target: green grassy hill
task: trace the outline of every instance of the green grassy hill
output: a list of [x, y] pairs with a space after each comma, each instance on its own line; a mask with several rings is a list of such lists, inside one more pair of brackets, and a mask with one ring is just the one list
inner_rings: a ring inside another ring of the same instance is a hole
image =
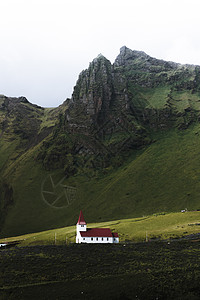
[[[7, 171], [6, 175], [13, 188], [13, 196], [16, 202], [10, 208], [0, 236], [9, 236], [66, 226], [75, 223], [80, 209], [83, 209], [89, 222], [104, 221], [141, 216], [154, 213], [179, 211], [183, 209], [194, 210], [200, 208], [199, 194], [200, 190], [199, 174], [200, 170], [200, 158], [199, 154], [200, 144], [200, 126], [197, 124], [184, 131], [173, 130], [157, 133], [155, 142], [144, 149], [132, 151], [122, 166], [116, 169], [110, 168], [104, 170], [104, 174], [99, 173], [95, 176], [89, 177], [85, 172], [66, 178], [62, 170], [47, 171], [34, 159], [38, 150], [38, 146], [21, 156]], [[63, 186], [75, 187], [68, 199], [63, 193], [67, 189]], [[53, 190], [50, 177], [51, 175], [56, 184], [63, 178], [62, 184]], [[52, 204], [57, 195], [61, 197], [56, 205]], [[44, 191], [55, 192], [55, 195], [42, 192]]]
[[186, 66], [154, 59], [142, 52], [133, 51], [123, 46], [118, 57], [113, 65], [104, 57], [100, 56], [91, 63], [88, 69], [80, 74], [71, 99], [66, 100], [59, 108], [42, 108], [32, 104], [24, 97], [16, 98], [0, 97], [0, 237], [7, 237], [74, 225], [81, 208], [87, 216], [87, 222], [104, 222], [143, 216], [163, 212], [179, 212], [183, 209], [194, 210], [200, 209], [200, 152], [200, 68], [196, 66]]
[[[114, 232], [118, 232], [120, 238], [120, 242], [130, 241], [135, 242], [152, 241], [156, 239], [167, 239], [182, 238], [182, 237], [194, 234], [199, 233], [200, 217], [200, 211], [194, 211], [196, 212], [163, 213], [146, 216], [140, 218], [124, 219], [106, 222], [92, 223], [87, 224], [88, 227], [108, 227]], [[75, 225], [72, 226], [56, 229], [35, 233], [14, 237], [0, 239], [0, 243], [18, 241], [20, 246], [47, 245], [53, 244], [60, 245], [72, 243], [75, 243], [76, 227]], [[56, 235], [56, 242], [55, 239], [55, 233]]]

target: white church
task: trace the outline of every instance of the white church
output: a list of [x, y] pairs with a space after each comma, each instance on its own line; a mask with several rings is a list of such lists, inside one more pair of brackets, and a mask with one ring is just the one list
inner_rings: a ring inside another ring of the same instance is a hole
[[80, 211], [80, 213], [78, 221], [76, 227], [77, 232], [76, 237], [76, 243], [119, 243], [119, 238], [118, 233], [112, 233], [110, 229], [108, 228], [87, 228], [86, 222], [85, 222], [82, 211]]

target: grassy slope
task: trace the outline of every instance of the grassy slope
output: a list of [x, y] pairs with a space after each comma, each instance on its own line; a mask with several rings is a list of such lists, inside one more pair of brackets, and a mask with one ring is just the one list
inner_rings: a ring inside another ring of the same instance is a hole
[[[18, 144], [18, 140], [13, 141], [15, 142], [10, 143], [10, 141], [5, 139], [3, 141], [1, 138], [0, 143], [0, 158], [1, 156], [0, 165], [0, 170], [2, 170], [6, 164], [8, 160], [11, 157], [15, 158], [13, 157], [16, 155], [16, 147]], [[14, 154], [15, 152], [15, 155], [12, 154]]]
[[[35, 158], [39, 150], [41, 143], [29, 149], [25, 146], [27, 141], [22, 139], [21, 137], [14, 133], [13, 128], [14, 128], [13, 121], [14, 119], [13, 114], [15, 118], [18, 114], [14, 111], [12, 114], [7, 116], [9, 125], [5, 132], [4, 131], [0, 137], [0, 184], [5, 182], [11, 185], [14, 192], [14, 205], [8, 211], [5, 227], [6, 227], [6, 235], [14, 234], [21, 232], [30, 232], [34, 230], [39, 231], [41, 230], [41, 224], [44, 223], [45, 215], [43, 213], [43, 220], [37, 221], [35, 223], [36, 216], [40, 215], [41, 206], [45, 204], [41, 200], [41, 181], [47, 176], [46, 171], [42, 168], [41, 164], [37, 163]], [[46, 128], [54, 126], [57, 121], [57, 117], [62, 110], [67, 106], [64, 104], [55, 109], [49, 108], [51, 109], [46, 108], [38, 115], [38, 109], [30, 104], [19, 104], [19, 105], [27, 106], [28, 112], [31, 111], [35, 119], [40, 119], [41, 125], [38, 134], [45, 126]], [[5, 118], [4, 114], [0, 111], [0, 117]], [[1, 194], [1, 185], [0, 188], [0, 199], [3, 194]], [[29, 227], [28, 222], [30, 217], [30, 225]], [[47, 219], [51, 218], [49, 213]]]
[[[16, 162], [17, 166], [12, 166], [11, 170], [7, 174], [12, 184], [14, 191], [15, 204], [10, 210], [1, 236], [10, 236], [50, 229], [75, 224], [79, 210], [82, 208], [87, 216], [87, 222], [107, 221], [141, 216], [164, 211], [172, 212], [187, 208], [191, 210], [200, 208], [199, 194], [200, 190], [199, 176], [200, 170], [200, 158], [199, 154], [200, 142], [200, 125], [197, 125], [185, 131], [175, 131], [158, 133], [157, 141], [151, 145], [146, 150], [134, 151], [122, 167], [116, 170], [108, 170], [108, 174], [100, 177], [87, 178], [83, 173], [63, 181], [65, 185], [76, 187], [77, 191], [74, 201], [69, 205], [65, 207], [65, 202], [61, 203], [61, 208], [57, 209], [46, 204], [43, 200], [41, 192], [42, 188], [42, 182], [46, 180], [46, 190], [51, 189], [50, 183], [47, 181], [49, 173], [43, 169], [39, 163], [34, 160], [37, 151], [37, 147], [25, 154]], [[53, 174], [56, 179], [64, 177], [62, 172], [58, 170]], [[49, 197], [48, 201], [52, 201]]]
[[[62, 208], [57, 209], [46, 204], [42, 196], [42, 183], [45, 182], [45, 190], [52, 190], [48, 176], [52, 173], [57, 182], [64, 176], [62, 171], [48, 172], [35, 159], [41, 145], [30, 149], [18, 158], [20, 151], [18, 147], [19, 141], [16, 137], [11, 142], [12, 134], [0, 141], [0, 175], [13, 186], [15, 204], [10, 209], [5, 224], [0, 236], [10, 236], [67, 226], [75, 223], [80, 209], [84, 210], [87, 215], [88, 222], [105, 221], [136, 217], [164, 211], [179, 211], [187, 207], [190, 210], [200, 208], [199, 194], [200, 190], [199, 176], [200, 170], [200, 158], [199, 154], [200, 142], [200, 125], [196, 124], [183, 131], [174, 129], [169, 131], [162, 131], [152, 134], [152, 138], [157, 141], [143, 150], [133, 151], [120, 169], [108, 169], [107, 173], [89, 178], [83, 173], [64, 180], [63, 184], [75, 187], [77, 190], [74, 201], [67, 207], [63, 198]], [[156, 108], [164, 108], [170, 90], [166, 86], [155, 89], [143, 89], [135, 93], [134, 101], [144, 101], [144, 105]], [[190, 106], [199, 110], [199, 94], [193, 94], [189, 91], [173, 92], [171, 100], [177, 111], [181, 112]], [[55, 124], [56, 116], [65, 109], [65, 105], [55, 109], [46, 109], [41, 117], [41, 129]], [[47, 195], [47, 202], [53, 200]]]
[[[152, 215], [140, 218], [136, 218], [120, 220], [98, 223], [92, 223], [88, 224], [88, 227], [109, 227], [113, 231], [117, 231], [119, 234], [121, 242], [127, 240], [135, 241], [136, 242], [141, 241], [145, 241], [147, 233], [148, 240], [149, 239], [159, 238], [163, 239], [174, 238], [180, 237], [191, 234], [198, 233], [199, 231], [200, 218], [200, 214], [199, 210], [194, 212], [176, 213], [162, 214]], [[65, 244], [67, 236], [67, 243], [71, 242], [75, 242], [75, 226], [71, 226], [58, 229], [55, 229], [42, 232], [29, 234], [0, 240], [0, 243], [16, 241], [20, 241], [21, 246], [35, 245], [54, 244], [55, 242], [55, 232], [56, 234], [56, 244]]]

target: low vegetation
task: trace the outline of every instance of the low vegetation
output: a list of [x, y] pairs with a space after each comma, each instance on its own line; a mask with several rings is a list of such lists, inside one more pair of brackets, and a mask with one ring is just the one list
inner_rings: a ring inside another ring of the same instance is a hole
[[181, 241], [177, 242], [159, 242], [132, 244], [112, 244], [102, 245], [76, 244], [69, 246], [40, 246], [15, 248], [0, 250], [0, 297], [2, 300], [9, 299], [116, 299], [114, 300], [143, 299], [147, 300], [154, 299], [177, 299], [184, 300], [188, 299], [197, 300], [200, 296], [199, 286], [200, 274], [199, 263], [200, 265], [200, 242]]
[[[115, 231], [119, 233], [120, 241], [121, 243], [128, 242], [138, 242], [160, 240], [167, 240], [180, 239], [186, 237], [192, 238], [190, 237], [200, 234], [200, 211], [196, 211], [192, 212], [168, 213], [160, 213], [139, 218], [128, 219], [97, 223], [89, 223], [87, 227], [109, 227], [113, 232]], [[68, 227], [60, 228], [41, 232], [3, 239], [0, 240], [0, 243], [4, 243], [19, 242], [19, 246], [48, 245], [59, 245], [70, 244], [75, 242], [76, 229], [75, 225]]]

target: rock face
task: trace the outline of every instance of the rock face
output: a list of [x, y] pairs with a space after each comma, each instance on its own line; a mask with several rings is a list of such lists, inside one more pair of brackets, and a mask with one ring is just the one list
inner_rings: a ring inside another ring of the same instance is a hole
[[[101, 126], [114, 115], [118, 117], [123, 112], [127, 117], [132, 119], [133, 127], [136, 126], [145, 129], [147, 125], [154, 128], [173, 127], [180, 116], [184, 117], [190, 115], [189, 111], [196, 110], [192, 117], [199, 115], [198, 94], [200, 90], [200, 67], [191, 65], [183, 65], [172, 62], [168, 62], [153, 58], [141, 51], [133, 51], [124, 46], [120, 49], [120, 53], [117, 57], [113, 65], [101, 54], [90, 63], [89, 68], [81, 73], [74, 90], [67, 115], [69, 123], [73, 126], [77, 128], [92, 126]], [[84, 114], [84, 122], [76, 117]], [[184, 101], [181, 102], [183, 92], [185, 95]]]
[[75, 105], [79, 105], [83, 104], [86, 109], [86, 113], [94, 118], [94, 122], [104, 118], [107, 111], [109, 110], [113, 97], [114, 89], [113, 91], [112, 68], [111, 64], [101, 53], [98, 57], [93, 60], [88, 69], [84, 71], [80, 74], [72, 96], [72, 101]]
[[137, 59], [141, 59], [147, 62], [147, 64], [147, 65], [151, 65], [148, 62], [149, 61], [151, 57], [146, 54], [145, 52], [141, 51], [133, 51], [125, 46], [124, 46], [120, 48], [120, 53], [117, 57], [114, 63], [114, 65], [115, 67], [126, 66], [130, 65], [130, 62], [132, 62]]
[[0, 116], [3, 116], [0, 119], [0, 124], [1, 134], [7, 134], [12, 132], [20, 137], [24, 140], [32, 140], [38, 133], [41, 121], [40, 118], [43, 112], [43, 108], [32, 104], [24, 97], [13, 98], [2, 96], [0, 98]]
[[[151, 143], [150, 132], [160, 130], [165, 130], [175, 127], [182, 130], [200, 118], [200, 104], [199, 100], [200, 82], [200, 70], [199, 66], [182, 65], [153, 58], [141, 51], [133, 51], [124, 46], [120, 49], [120, 53], [117, 57], [113, 65], [101, 54], [90, 63], [89, 68], [81, 72], [77, 82], [71, 99], [66, 101], [66, 108], [57, 125], [54, 134], [48, 144], [51, 150], [43, 149], [44, 164], [48, 169], [55, 164], [55, 167], [65, 166], [66, 170], [72, 170], [72, 174], [77, 171], [71, 165], [84, 165], [91, 159], [89, 168], [103, 168], [109, 165], [114, 157], [122, 156], [132, 149], [137, 149]], [[97, 167], [97, 160], [100, 164]], [[67, 155], [71, 155], [69, 160]]]

